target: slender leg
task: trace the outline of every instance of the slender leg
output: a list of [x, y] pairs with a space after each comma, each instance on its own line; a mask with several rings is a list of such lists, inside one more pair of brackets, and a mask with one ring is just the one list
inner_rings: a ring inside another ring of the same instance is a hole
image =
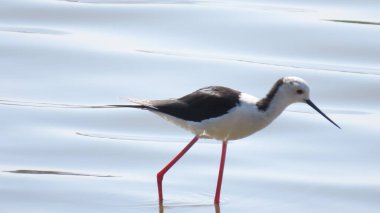
[[214, 204], [219, 204], [220, 202], [220, 195], [222, 183], [224, 168], [226, 155], [227, 145], [227, 141], [223, 141], [222, 150], [220, 165], [218, 179], [216, 191], [215, 195]]
[[163, 199], [162, 184], [163, 178], [165, 174], [180, 158], [197, 142], [199, 138], [198, 136], [195, 136], [185, 148], [171, 161], [159, 172], [157, 174], [158, 193], [159, 195], [159, 203], [161, 204], [163, 203]]

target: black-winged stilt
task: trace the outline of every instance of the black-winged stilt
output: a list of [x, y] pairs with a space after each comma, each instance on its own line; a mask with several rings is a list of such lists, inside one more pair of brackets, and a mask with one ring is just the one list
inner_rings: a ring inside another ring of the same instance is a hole
[[222, 141], [222, 151], [218, 178], [214, 202], [215, 204], [219, 204], [227, 145], [228, 141], [240, 139], [248, 136], [262, 129], [268, 125], [278, 116], [282, 113], [287, 106], [293, 103], [299, 102], [308, 104], [338, 128], [341, 128], [310, 101], [309, 94], [309, 88], [307, 84], [303, 79], [296, 77], [285, 77], [278, 80], [264, 98], [260, 99], [244, 93], [225, 87], [217, 86], [205, 87], [187, 95], [177, 99], [159, 100], [132, 100], [136, 104], [130, 105], [108, 105], [111, 107], [130, 107], [149, 110], [191, 132], [196, 135], [185, 148], [157, 174], [157, 179], [159, 199], [161, 205], [163, 201], [162, 181], [165, 174], [200, 138], [210, 138]]

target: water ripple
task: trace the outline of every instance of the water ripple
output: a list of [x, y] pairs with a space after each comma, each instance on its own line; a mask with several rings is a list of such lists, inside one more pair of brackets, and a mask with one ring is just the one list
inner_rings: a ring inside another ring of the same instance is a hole
[[[355, 67], [350, 67], [336, 66], [321, 64], [311, 64], [305, 63], [299, 64], [295, 64], [291, 62], [286, 62], [266, 61], [258, 59], [249, 59], [233, 57], [217, 56], [197, 54], [169, 51], [151, 50], [147, 50], [137, 49], [136, 52], [169, 56], [184, 57], [205, 59], [218, 60], [239, 62], [242, 63], [246, 63], [264, 65], [280, 67], [298, 69], [302, 69], [313, 70], [334, 72], [354, 74], [371, 75], [380, 76], [380, 70], [375, 68]], [[366, 70], [364, 71], [357, 71], [359, 70]]]
[[83, 3], [102, 4], [192, 4], [200, 2], [201, 1], [189, 0], [159, 0], [155, 1], [149, 0], [106, 0], [57, 0], [59, 1], [63, 1], [73, 3]]
[[380, 25], [380, 22], [374, 22], [366, 21], [350, 20], [339, 20], [329, 19], [324, 20], [327, 21], [336, 22], [345, 23], [356, 24], [371, 25]]
[[54, 35], [59, 35], [70, 34], [67, 32], [62, 31], [43, 28], [25, 27], [0, 27], [0, 31], [7, 32], [21, 33], [30, 34], [37, 34]]
[[118, 176], [106, 175], [100, 175], [90, 174], [80, 173], [68, 172], [56, 171], [38, 170], [14, 170], [12, 171], [4, 171], [4, 172], [20, 174], [28, 174], [45, 175], [63, 175], [80, 176], [98, 177], [116, 177]]

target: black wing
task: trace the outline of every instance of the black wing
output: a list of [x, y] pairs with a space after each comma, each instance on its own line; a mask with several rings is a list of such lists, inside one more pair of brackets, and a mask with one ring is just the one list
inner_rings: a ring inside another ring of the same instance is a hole
[[162, 100], [149, 101], [150, 107], [147, 107], [149, 110], [156, 111], [170, 115], [179, 118], [190, 121], [200, 121], [211, 118], [217, 117], [227, 113], [229, 110], [239, 104], [239, 97], [241, 92], [229, 88], [218, 86], [213, 86], [209, 87], [205, 87], [178, 99]]

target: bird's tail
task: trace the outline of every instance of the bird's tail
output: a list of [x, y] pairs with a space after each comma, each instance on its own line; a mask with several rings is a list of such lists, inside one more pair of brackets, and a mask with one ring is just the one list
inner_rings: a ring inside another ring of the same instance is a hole
[[117, 105], [119, 104], [111, 105], [83, 105], [63, 104], [57, 103], [37, 102], [20, 101], [12, 100], [1, 100], [0, 98], [0, 105], [4, 105], [21, 106], [28, 107], [59, 108], [128, 108], [149, 109], [154, 109], [154, 107], [149, 105], [148, 102], [149, 101], [130, 100], [134, 104]]
[[142, 105], [132, 104], [128, 104], [124, 105], [97, 105], [91, 106], [85, 105], [77, 107], [79, 108], [137, 108], [142, 109], [146, 108], [146, 107]]

